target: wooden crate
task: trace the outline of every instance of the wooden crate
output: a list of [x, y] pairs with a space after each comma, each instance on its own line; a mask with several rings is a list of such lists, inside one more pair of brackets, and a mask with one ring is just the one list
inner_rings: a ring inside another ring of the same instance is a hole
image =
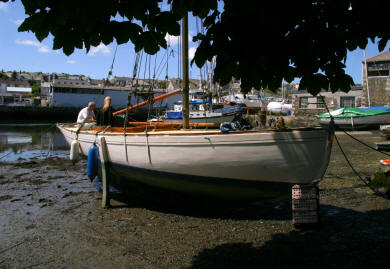
[[299, 199], [301, 200], [296, 199], [294, 200], [293, 198], [292, 203], [292, 210], [295, 211], [313, 211], [318, 210], [319, 207], [318, 203], [318, 199]]
[[296, 225], [319, 224], [319, 216], [318, 211], [293, 211], [293, 224]]
[[317, 186], [311, 185], [294, 185], [292, 188], [292, 220], [293, 224], [297, 226], [302, 225], [315, 225], [319, 223], [319, 191]]
[[293, 200], [302, 199], [319, 199], [319, 194], [318, 187], [311, 185], [294, 185], [292, 188], [292, 198]]

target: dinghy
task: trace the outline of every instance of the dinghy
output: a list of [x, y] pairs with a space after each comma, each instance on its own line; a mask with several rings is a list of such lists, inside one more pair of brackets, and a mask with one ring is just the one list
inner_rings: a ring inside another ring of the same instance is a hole
[[377, 109], [373, 108], [369, 109], [349, 108], [341, 108], [334, 111], [327, 113], [321, 114], [317, 116], [319, 123], [324, 126], [328, 125], [332, 116], [334, 119], [335, 127], [341, 129], [356, 129], [354, 130], [361, 129], [376, 128], [383, 124], [390, 124], [390, 108], [386, 109]]

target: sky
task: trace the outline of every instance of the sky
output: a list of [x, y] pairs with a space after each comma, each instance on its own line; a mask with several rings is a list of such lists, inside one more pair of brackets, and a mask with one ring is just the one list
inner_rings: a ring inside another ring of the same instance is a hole
[[[60, 50], [56, 51], [52, 50], [52, 42], [53, 38], [50, 35], [40, 43], [32, 32], [18, 32], [17, 29], [26, 16], [20, 0], [16, 0], [15, 2], [7, 3], [0, 2], [0, 70], [9, 71], [13, 71], [42, 72], [49, 73], [53, 72], [86, 75], [96, 79], [107, 78], [113, 60], [116, 47], [117, 51], [112, 76], [122, 76], [131, 77], [135, 59], [134, 48], [132, 44], [123, 44], [117, 47], [115, 43], [105, 46], [103, 43], [96, 47], [92, 47], [90, 51], [76, 49], [72, 55], [67, 56]], [[355, 83], [362, 83], [362, 76], [361, 63], [364, 58], [364, 54], [363, 50], [357, 50], [348, 53], [346, 64], [346, 73], [352, 76]], [[174, 51], [169, 58], [168, 67], [168, 77], [178, 77], [178, 46], [176, 37], [168, 37]], [[192, 58], [196, 49], [197, 44], [192, 41], [192, 36], [197, 34], [196, 21], [191, 15], [189, 18], [189, 56]], [[160, 79], [164, 78], [166, 74], [166, 64], [160, 65], [164, 56], [165, 51], [162, 51], [157, 54], [157, 60], [154, 55], [151, 60], [160, 66]], [[379, 52], [376, 44], [369, 42], [366, 51], [367, 58], [377, 55]], [[190, 78], [199, 79], [200, 75], [200, 71], [194, 64], [190, 69]], [[384, 50], [390, 49], [389, 42]]]

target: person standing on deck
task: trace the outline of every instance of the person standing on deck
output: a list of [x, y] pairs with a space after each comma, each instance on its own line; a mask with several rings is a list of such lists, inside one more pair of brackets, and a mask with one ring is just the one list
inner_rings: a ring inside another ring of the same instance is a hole
[[84, 108], [79, 112], [77, 120], [78, 127], [85, 126], [91, 126], [96, 125], [96, 123], [94, 111], [96, 107], [96, 103], [94, 102], [89, 102], [87, 107]]
[[112, 112], [113, 113], [111, 105], [111, 98], [110, 96], [106, 96], [104, 100], [104, 103], [102, 108], [98, 111], [97, 116], [97, 125], [102, 126], [111, 126], [112, 124], [113, 116]]

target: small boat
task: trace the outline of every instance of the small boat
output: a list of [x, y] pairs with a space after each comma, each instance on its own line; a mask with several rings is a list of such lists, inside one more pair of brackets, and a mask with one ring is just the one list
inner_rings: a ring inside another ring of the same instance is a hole
[[292, 109], [292, 104], [288, 104], [283, 101], [279, 102], [273, 101], [274, 102], [269, 102], [267, 106], [267, 111], [273, 113], [277, 114], [281, 114], [290, 115], [290, 113]]
[[[219, 124], [223, 122], [231, 122], [234, 118], [237, 112], [242, 111], [242, 107], [238, 105], [229, 107], [228, 108], [209, 110], [207, 106], [211, 107], [212, 103], [210, 99], [203, 99], [204, 92], [200, 90], [189, 92], [189, 106], [190, 110], [189, 113], [189, 118], [190, 122], [195, 123], [210, 122]], [[157, 118], [153, 119], [153, 121], [169, 122], [177, 122], [182, 121], [183, 115], [182, 116], [183, 105], [183, 101], [178, 101], [174, 103], [173, 110], [167, 110], [164, 115]]]
[[387, 139], [390, 139], [390, 125], [386, 124], [387, 125], [380, 125], [379, 128], [382, 138], [383, 137]]
[[325, 126], [329, 124], [331, 117], [333, 117], [336, 128], [353, 130], [362, 129], [377, 128], [381, 125], [386, 124], [390, 124], [390, 106], [387, 110], [381, 107], [383, 109], [369, 108], [342, 108], [332, 111], [328, 113], [321, 114], [317, 116], [319, 123], [320, 124]]
[[377, 142], [375, 143], [376, 145], [376, 149], [382, 151], [389, 151], [390, 149], [390, 142]]
[[267, 103], [258, 96], [254, 95], [247, 95], [245, 99], [244, 98], [244, 103], [248, 108], [252, 108], [263, 109], [265, 110], [267, 106]]

